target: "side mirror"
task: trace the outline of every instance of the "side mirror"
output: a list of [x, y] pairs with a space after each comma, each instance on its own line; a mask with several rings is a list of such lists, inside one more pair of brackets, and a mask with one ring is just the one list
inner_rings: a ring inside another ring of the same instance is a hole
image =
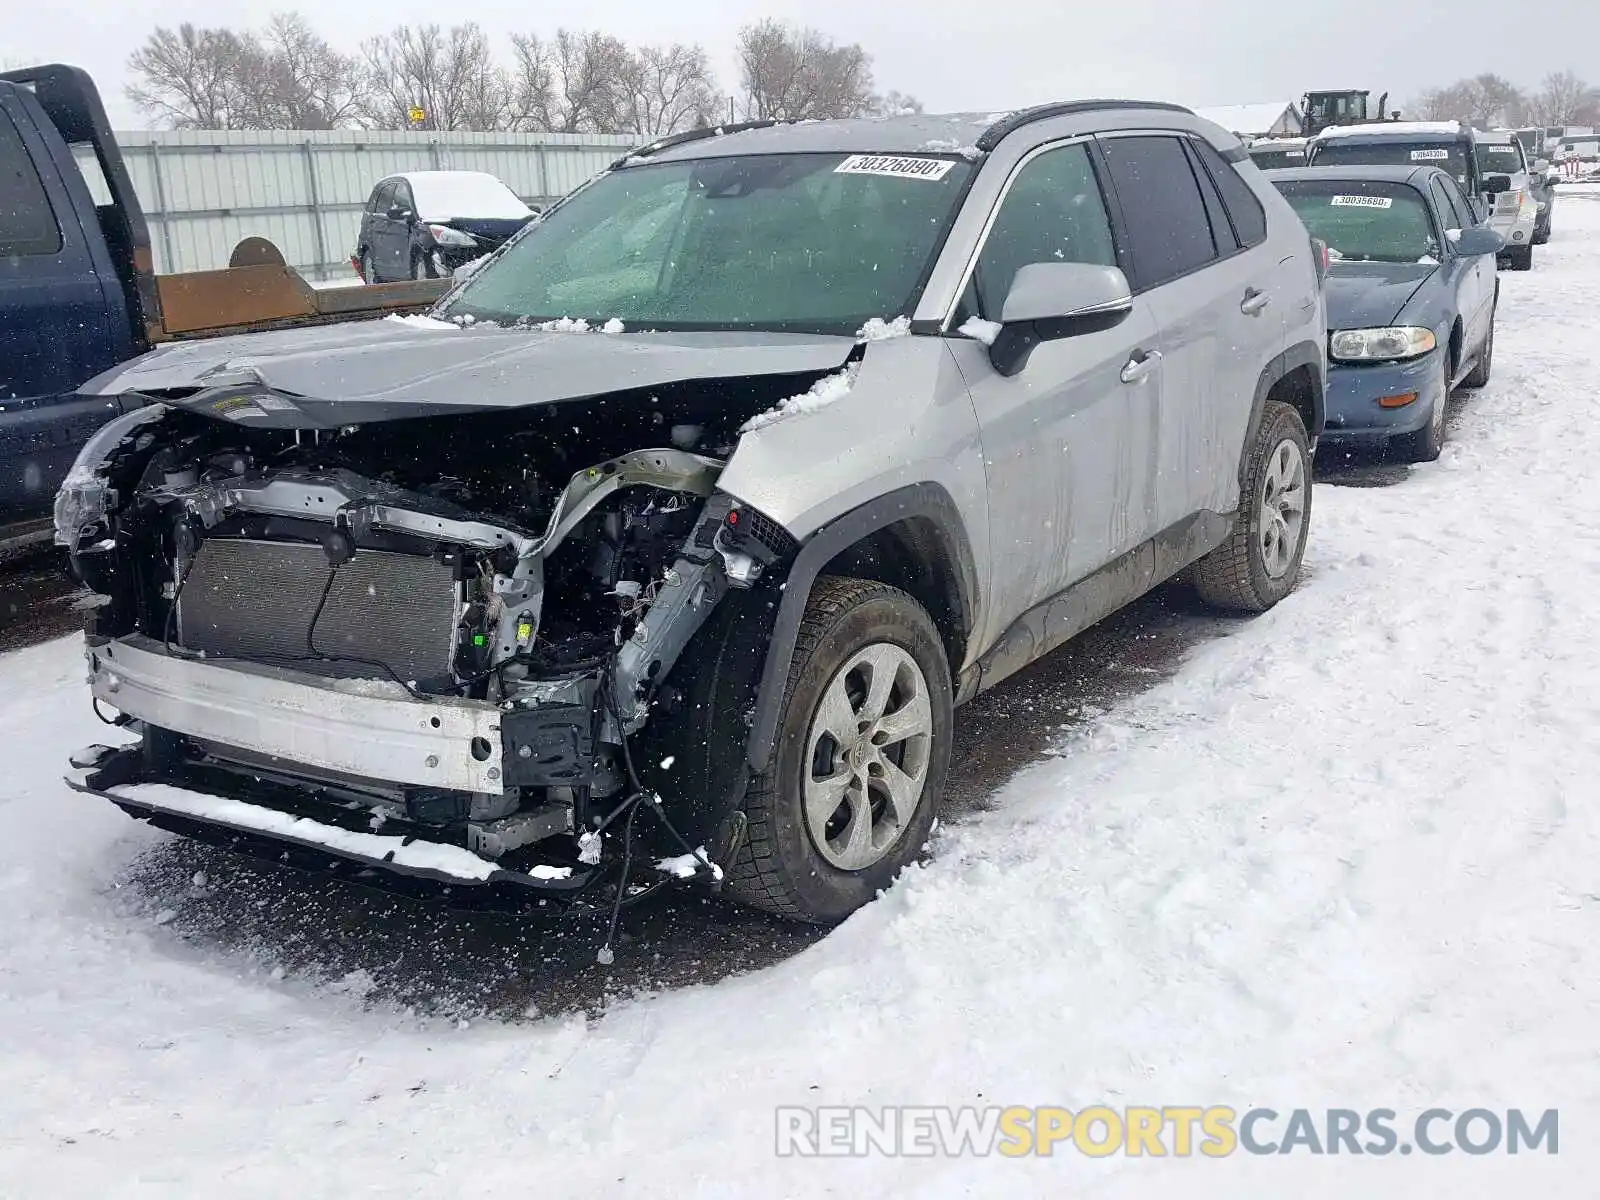
[[386, 215], [389, 219], [400, 221], [409, 220], [412, 215], [409, 209], [399, 205], [393, 205], [388, 210]]
[[1556, 167], [1551, 167], [1546, 170], [1545, 177], [1545, 185], [1548, 187], [1553, 187], [1557, 185], [1561, 178], [1560, 172]]
[[1505, 238], [1487, 225], [1479, 225], [1457, 231], [1449, 231], [1454, 235], [1449, 238], [1456, 254], [1461, 257], [1473, 257], [1498, 254], [1506, 245]]
[[1511, 180], [1509, 175], [1501, 174], [1492, 174], [1484, 177], [1482, 184], [1482, 192], [1486, 195], [1497, 195], [1511, 191]]
[[1115, 267], [1067, 262], [1029, 263], [1018, 270], [1001, 310], [1001, 329], [990, 346], [989, 358], [997, 373], [1009, 377], [1021, 372], [1038, 343], [1111, 328], [1122, 321], [1133, 310], [1132, 290], [1123, 272]]

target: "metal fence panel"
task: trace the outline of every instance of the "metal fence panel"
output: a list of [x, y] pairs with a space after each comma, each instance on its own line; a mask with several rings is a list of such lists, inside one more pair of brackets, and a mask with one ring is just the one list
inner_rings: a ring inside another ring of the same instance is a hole
[[[645, 139], [625, 135], [315, 131], [164, 131], [117, 133], [133, 184], [149, 222], [158, 272], [171, 273], [224, 267], [234, 246], [245, 236], [266, 236], [307, 279], [348, 278], [361, 211], [376, 181], [405, 170], [472, 170], [493, 173], [529, 204], [547, 204], [567, 193]], [[91, 190], [104, 185], [91, 175]]]

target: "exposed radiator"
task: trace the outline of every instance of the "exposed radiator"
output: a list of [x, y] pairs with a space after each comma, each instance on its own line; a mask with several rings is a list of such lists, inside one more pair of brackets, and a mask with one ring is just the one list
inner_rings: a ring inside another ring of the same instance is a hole
[[[212, 655], [271, 662], [321, 674], [348, 677], [386, 677], [382, 669], [350, 659], [384, 662], [406, 682], [448, 675], [456, 613], [455, 587], [451, 566], [426, 557], [362, 550], [338, 568], [331, 568], [320, 545], [222, 538], [203, 541], [183, 585], [178, 604], [177, 640], [184, 647]], [[315, 615], [314, 648], [321, 654], [344, 661], [283, 662], [309, 658], [308, 632]], [[332, 570], [333, 581], [320, 615], [316, 609]]]

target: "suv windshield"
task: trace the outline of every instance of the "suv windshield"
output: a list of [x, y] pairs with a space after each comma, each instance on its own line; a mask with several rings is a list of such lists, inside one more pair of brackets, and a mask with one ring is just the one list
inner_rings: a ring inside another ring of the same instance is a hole
[[1428, 210], [1421, 195], [1407, 185], [1349, 181], [1292, 182], [1276, 184], [1311, 234], [1326, 243], [1336, 260], [1408, 263], [1438, 259], [1440, 250]]
[[973, 166], [956, 158], [815, 154], [717, 158], [632, 166], [604, 175], [568, 198], [468, 281], [439, 315], [505, 322], [577, 319], [650, 329], [763, 329], [853, 333], [869, 318], [909, 314], [958, 206]]
[[1468, 163], [1462, 144], [1458, 142], [1370, 142], [1352, 138], [1335, 138], [1323, 142], [1317, 147], [1311, 165], [1320, 166], [1376, 165], [1397, 166], [1436, 166], [1450, 173], [1464, 190], [1469, 190]]
[[1480, 173], [1485, 175], [1492, 174], [1501, 174], [1514, 175], [1524, 170], [1523, 162], [1516, 146], [1507, 144], [1478, 144], [1476, 155]]

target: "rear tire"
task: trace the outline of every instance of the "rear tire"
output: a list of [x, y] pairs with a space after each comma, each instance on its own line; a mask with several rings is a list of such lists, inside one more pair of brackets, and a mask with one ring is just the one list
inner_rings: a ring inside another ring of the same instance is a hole
[[370, 253], [364, 250], [359, 254], [360, 268], [360, 273], [364, 284], [371, 285], [379, 282], [375, 275]]
[[792, 920], [823, 924], [838, 922], [869, 902], [923, 851], [942, 795], [949, 763], [953, 709], [949, 662], [936, 629], [926, 611], [906, 593], [881, 583], [840, 577], [819, 577], [807, 605], [787, 683], [773, 756], [766, 773], [751, 778], [744, 802], [748, 833], [726, 880], [727, 894], [740, 902]]
[[1288, 404], [1269, 399], [1248, 454], [1245, 478], [1234, 528], [1227, 541], [1194, 563], [1194, 582], [1201, 599], [1213, 607], [1234, 612], [1262, 612], [1276, 604], [1293, 589], [1297, 581], [1309, 529], [1312, 493], [1311, 459], [1305, 427], [1298, 412]]

